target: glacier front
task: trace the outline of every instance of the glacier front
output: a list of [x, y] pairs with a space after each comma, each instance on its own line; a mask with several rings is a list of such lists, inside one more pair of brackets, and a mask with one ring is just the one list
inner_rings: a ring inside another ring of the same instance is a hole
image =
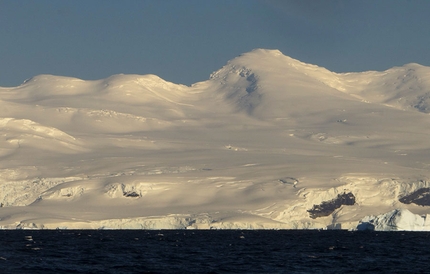
[[357, 230], [364, 230], [387, 231], [430, 231], [430, 215], [428, 214], [421, 216], [413, 213], [406, 209], [396, 209], [387, 213], [376, 216], [367, 216], [360, 221], [357, 227]]

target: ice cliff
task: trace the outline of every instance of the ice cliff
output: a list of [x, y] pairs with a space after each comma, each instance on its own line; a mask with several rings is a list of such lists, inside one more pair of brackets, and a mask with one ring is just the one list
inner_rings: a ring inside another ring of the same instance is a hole
[[421, 215], [415, 214], [406, 209], [396, 209], [387, 213], [376, 216], [367, 216], [360, 221], [357, 227], [357, 230], [364, 230], [387, 231], [430, 231], [430, 214]]

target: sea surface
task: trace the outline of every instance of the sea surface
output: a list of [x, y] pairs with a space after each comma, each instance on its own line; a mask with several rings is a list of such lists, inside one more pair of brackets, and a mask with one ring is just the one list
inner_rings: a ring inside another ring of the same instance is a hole
[[165, 230], [160, 231], [148, 230], [1, 230], [0, 235], [0, 273], [226, 273], [430, 273], [430, 232], [351, 232], [347, 231], [233, 230]]

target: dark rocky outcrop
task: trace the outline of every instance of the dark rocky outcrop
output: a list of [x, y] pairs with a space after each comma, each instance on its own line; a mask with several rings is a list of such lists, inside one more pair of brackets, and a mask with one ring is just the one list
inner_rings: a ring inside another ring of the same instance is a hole
[[141, 196], [137, 193], [133, 191], [128, 191], [130, 192], [125, 192], [122, 194], [126, 197], [132, 197], [134, 198], [139, 197]]
[[413, 203], [417, 205], [424, 206], [430, 206], [430, 188], [421, 188], [399, 199], [400, 202], [405, 204], [409, 204]]
[[344, 193], [342, 194], [338, 194], [336, 198], [329, 201], [325, 201], [318, 205], [314, 205], [311, 210], [307, 210], [309, 213], [311, 218], [315, 219], [315, 218], [328, 216], [343, 205], [354, 205], [355, 203], [355, 196], [351, 193]]
[[278, 181], [284, 184], [290, 184], [294, 186], [292, 187], [296, 187], [296, 186], [299, 182], [299, 180], [293, 177], [285, 177], [278, 180]]

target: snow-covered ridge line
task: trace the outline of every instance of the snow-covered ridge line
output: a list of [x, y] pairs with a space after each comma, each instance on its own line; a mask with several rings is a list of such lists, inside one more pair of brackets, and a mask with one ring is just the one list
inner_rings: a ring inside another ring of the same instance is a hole
[[369, 216], [420, 216], [406, 219], [418, 223], [409, 229], [427, 229], [421, 218], [429, 213], [430, 191], [428, 161], [430, 125], [427, 114], [430, 108], [430, 68], [414, 64], [393, 68], [382, 72], [338, 73], [293, 59], [276, 50], [257, 49], [231, 60], [207, 80], [188, 86], [171, 83], [153, 75], [115, 75], [105, 79], [88, 81], [74, 78], [49, 75], [36, 76], [17, 87], [0, 89], [0, 227], [5, 229], [24, 228], [45, 229], [68, 228], [115, 229], [139, 228], [144, 229], [172, 228], [181, 229], [324, 229], [330, 228], [354, 229], [366, 222], [373, 222], [375, 229], [384, 229], [385, 218]]

